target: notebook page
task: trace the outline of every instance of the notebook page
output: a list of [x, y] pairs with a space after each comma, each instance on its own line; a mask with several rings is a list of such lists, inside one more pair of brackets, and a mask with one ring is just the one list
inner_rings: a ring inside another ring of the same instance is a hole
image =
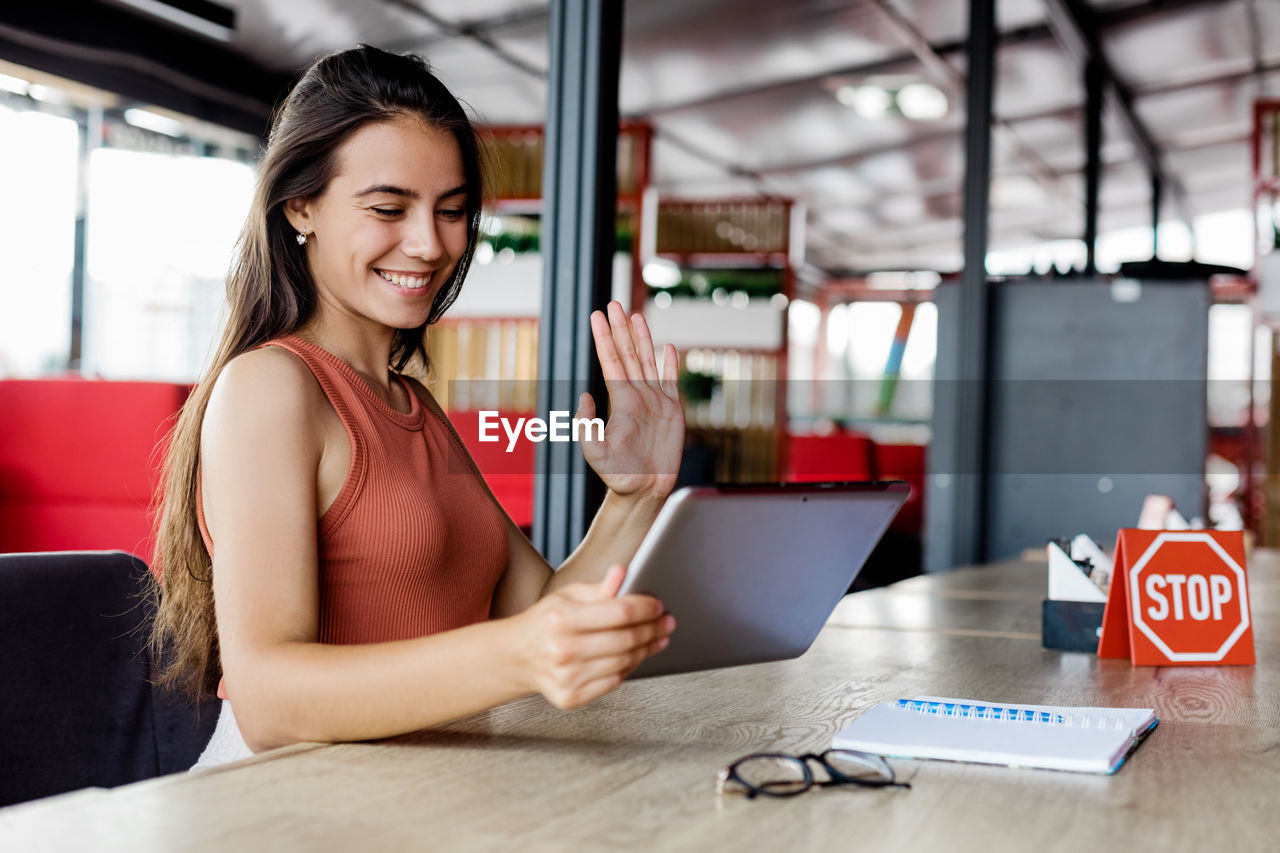
[[1136, 739], [1156, 721], [1149, 709], [1088, 708], [987, 703], [932, 697], [922, 697], [877, 705], [836, 735], [832, 746], [904, 758], [928, 758], [1087, 772], [1115, 772]]

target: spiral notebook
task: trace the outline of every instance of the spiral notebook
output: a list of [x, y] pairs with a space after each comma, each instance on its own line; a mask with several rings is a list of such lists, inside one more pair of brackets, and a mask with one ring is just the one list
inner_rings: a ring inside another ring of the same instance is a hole
[[1114, 773], [1159, 722], [1152, 709], [1048, 706], [998, 704], [934, 697], [923, 697], [880, 703], [838, 733], [831, 746], [907, 759], [935, 759], [1082, 772]]

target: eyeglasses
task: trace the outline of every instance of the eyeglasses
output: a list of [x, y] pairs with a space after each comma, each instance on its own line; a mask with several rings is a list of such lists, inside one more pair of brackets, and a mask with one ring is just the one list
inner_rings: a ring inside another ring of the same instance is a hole
[[[819, 754], [811, 753], [797, 756], [784, 753], [756, 753], [741, 758], [717, 773], [717, 795], [728, 793], [743, 794], [749, 799], [759, 795], [778, 797], [795, 796], [816, 787], [847, 785], [874, 787], [910, 788], [909, 784], [896, 782], [894, 772], [883, 757], [849, 750], [832, 749]], [[826, 772], [827, 779], [816, 780], [808, 765], [812, 759]]]

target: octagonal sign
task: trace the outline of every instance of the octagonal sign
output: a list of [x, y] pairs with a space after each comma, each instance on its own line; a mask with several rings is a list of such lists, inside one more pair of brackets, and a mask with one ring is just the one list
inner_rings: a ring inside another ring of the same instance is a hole
[[[1129, 656], [1136, 665], [1199, 664], [1253, 664], [1254, 656], [1242, 534], [1212, 531], [1152, 531], [1122, 530], [1117, 545], [1116, 570], [1104, 620], [1104, 637], [1099, 649], [1100, 656]], [[1122, 631], [1129, 642], [1116, 643]], [[1118, 624], [1119, 619], [1129, 622], [1125, 627]]]

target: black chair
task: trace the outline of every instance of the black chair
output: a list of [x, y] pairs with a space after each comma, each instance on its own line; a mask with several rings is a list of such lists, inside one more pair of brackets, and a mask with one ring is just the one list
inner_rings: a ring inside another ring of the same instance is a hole
[[152, 610], [142, 593], [146, 566], [140, 558], [119, 551], [0, 554], [0, 750], [0, 807], [85, 787], [112, 787], [190, 768], [211, 736], [219, 708], [217, 699], [193, 707], [152, 687], [149, 679], [152, 668], [146, 645]]

